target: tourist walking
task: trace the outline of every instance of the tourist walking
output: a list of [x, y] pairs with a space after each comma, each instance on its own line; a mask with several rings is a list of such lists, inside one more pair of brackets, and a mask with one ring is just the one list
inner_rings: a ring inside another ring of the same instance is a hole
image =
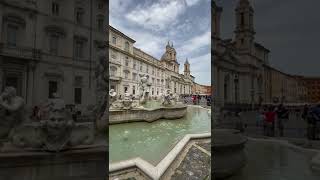
[[245, 129], [244, 128], [243, 118], [242, 120], [241, 116], [241, 110], [236, 110], [235, 115], [236, 121], [236, 125], [235, 129], [239, 130], [242, 134], [243, 133]]
[[33, 107], [32, 112], [31, 119], [38, 121], [40, 120], [40, 108], [38, 106], [34, 106], [34, 109]]
[[313, 135], [312, 133], [313, 140], [319, 140], [320, 138], [320, 103], [317, 103], [319, 104], [315, 107], [314, 107], [312, 111], [314, 121], [313, 119]]
[[282, 105], [284, 104], [280, 104], [278, 107], [277, 112], [276, 110], [277, 116], [277, 122], [278, 122], [277, 124], [279, 132], [279, 136], [282, 137], [283, 137], [284, 133], [283, 131], [284, 129], [284, 123], [287, 119], [288, 121], [289, 115], [289, 111]]
[[307, 116], [308, 114], [309, 108], [307, 104], [305, 104], [301, 115], [302, 120], [306, 121], [307, 120]]
[[307, 135], [308, 139], [313, 140], [317, 139], [316, 138], [317, 124], [318, 119], [319, 121], [320, 113], [320, 109], [319, 105], [316, 106], [311, 108], [308, 113], [307, 118], [308, 127], [307, 128]]
[[269, 136], [274, 136], [274, 125], [276, 114], [275, 110], [274, 112], [274, 107], [272, 106], [270, 106], [268, 110], [265, 114], [266, 132], [265, 132], [266, 134], [264, 135]]
[[211, 96], [207, 96], [206, 101], [207, 99], [207, 106], [211, 106]]
[[196, 100], [197, 102], [196, 98], [197, 100], [196, 95], [193, 95], [192, 98], [193, 104], [196, 105]]

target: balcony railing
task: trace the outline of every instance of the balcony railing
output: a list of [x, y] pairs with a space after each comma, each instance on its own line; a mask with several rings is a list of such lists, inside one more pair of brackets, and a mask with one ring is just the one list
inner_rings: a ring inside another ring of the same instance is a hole
[[41, 52], [39, 49], [29, 48], [31, 47], [13, 46], [9, 46], [8, 44], [0, 43], [0, 55], [8, 56], [17, 57], [25, 59], [34, 59], [38, 60], [41, 59]]

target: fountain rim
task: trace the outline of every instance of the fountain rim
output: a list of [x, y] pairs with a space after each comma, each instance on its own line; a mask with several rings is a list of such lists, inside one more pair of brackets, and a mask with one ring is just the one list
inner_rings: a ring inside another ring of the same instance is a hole
[[211, 136], [211, 132], [206, 132], [208, 133], [194, 134], [186, 134], [170, 151], [164, 158], [162, 158], [160, 162], [155, 166], [140, 157], [132, 158], [127, 160], [123, 160], [118, 162], [113, 163], [109, 163], [109, 173], [120, 171], [130, 168], [138, 168], [144, 172], [147, 175], [153, 179], [160, 179], [161, 177], [168, 168], [177, 157], [184, 149], [185, 146], [192, 140], [197, 139], [210, 138]]
[[125, 109], [109, 109], [109, 112], [113, 112], [128, 111], [152, 111], [156, 110], [169, 109], [183, 109], [189, 106], [187, 105], [186, 105], [182, 104], [184, 105], [174, 106], [167, 106], [155, 108], [147, 108], [143, 107], [139, 108]]

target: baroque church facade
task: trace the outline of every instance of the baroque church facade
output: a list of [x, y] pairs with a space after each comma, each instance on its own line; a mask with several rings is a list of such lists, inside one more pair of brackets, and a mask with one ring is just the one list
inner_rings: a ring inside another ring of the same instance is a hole
[[151, 84], [149, 93], [151, 97], [159, 96], [169, 90], [175, 94], [180, 95], [187, 95], [192, 94], [192, 86], [195, 78], [191, 75], [190, 65], [187, 59], [184, 64], [184, 73], [180, 75], [179, 70], [180, 65], [177, 60], [177, 53], [172, 43], [168, 42], [165, 48], [165, 52], [160, 59], [158, 59], [138, 48], [134, 47], [135, 40], [129, 37], [120, 31], [109, 25], [109, 89], [114, 89], [118, 95], [122, 95], [126, 92], [128, 92], [137, 98], [139, 94], [139, 89], [140, 75], [147, 74]]
[[266, 90], [268, 87], [268, 72], [266, 68], [269, 64], [269, 50], [255, 41], [255, 31], [253, 22], [254, 11], [248, 0], [240, 0], [235, 10], [236, 22], [233, 39], [222, 39], [220, 35], [221, 20], [222, 8], [217, 6], [213, 0], [212, 24], [213, 56], [213, 73], [215, 92], [214, 90], [215, 101], [216, 105], [222, 107], [227, 105], [244, 104], [250, 105], [262, 103], [271, 98]]
[[307, 102], [307, 90], [301, 77], [282, 72], [272, 67], [269, 63], [269, 55], [270, 51], [261, 44], [255, 41], [254, 14], [254, 10], [249, 0], [239, 0], [235, 9], [235, 23], [234, 38], [230, 39], [225, 39], [221, 38], [221, 18], [223, 9], [212, 2], [212, 41], [213, 75], [213, 83], [215, 88], [214, 95], [214, 100], [217, 107], [237, 106], [236, 107], [247, 105], [252, 107], [255, 105], [273, 103], [302, 103]]

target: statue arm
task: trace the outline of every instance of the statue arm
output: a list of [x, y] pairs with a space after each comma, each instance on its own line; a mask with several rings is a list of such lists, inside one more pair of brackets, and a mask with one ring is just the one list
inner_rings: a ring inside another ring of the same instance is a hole
[[11, 111], [15, 111], [22, 107], [24, 103], [23, 100], [18, 100], [15, 102], [11, 105], [10, 106], [7, 102], [3, 102], [1, 103], [2, 107], [3, 107], [8, 110]]

